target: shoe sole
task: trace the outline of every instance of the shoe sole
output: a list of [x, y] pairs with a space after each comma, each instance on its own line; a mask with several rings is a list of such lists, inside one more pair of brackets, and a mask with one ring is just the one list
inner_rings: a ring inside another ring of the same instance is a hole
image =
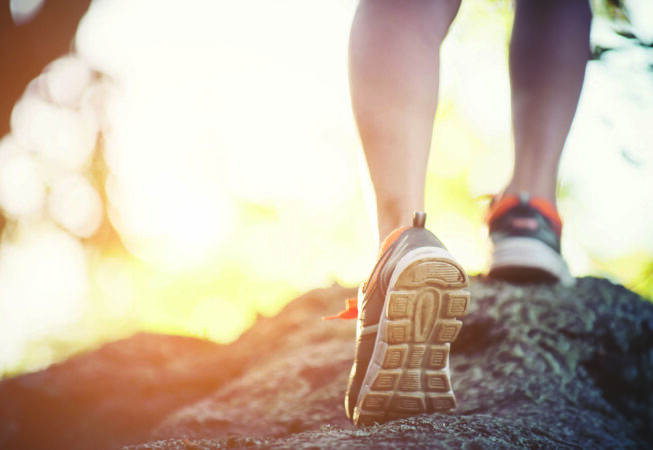
[[497, 244], [493, 249], [488, 276], [517, 282], [542, 281], [557, 281], [566, 286], [570, 286], [575, 283], [575, 279], [570, 273], [566, 264], [561, 255], [544, 243], [536, 239], [524, 237], [505, 238]]
[[456, 339], [463, 322], [456, 320], [467, 312], [470, 298], [468, 277], [462, 268], [445, 249], [428, 247], [414, 250], [406, 254], [398, 263], [391, 278], [386, 295], [373, 353], [354, 409], [353, 422], [357, 425], [367, 425], [427, 413], [452, 411], [456, 406], [456, 400], [452, 388], [449, 365], [450, 343]]

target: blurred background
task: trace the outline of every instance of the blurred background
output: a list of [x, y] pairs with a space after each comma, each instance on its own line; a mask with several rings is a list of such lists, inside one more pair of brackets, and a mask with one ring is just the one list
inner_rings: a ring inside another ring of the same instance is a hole
[[[374, 261], [377, 243], [372, 193], [349, 104], [346, 61], [349, 28], [356, 4], [355, 0], [282, 0], [276, 1], [168, 0], [4, 0], [0, 8], [0, 228], [0, 377], [38, 369], [76, 353], [141, 330], [198, 336], [225, 343], [235, 339], [261, 315], [273, 315], [299, 293], [336, 282], [353, 287], [366, 277]], [[559, 184], [559, 205], [565, 224], [563, 251], [575, 276], [605, 276], [651, 299], [653, 293], [653, 4], [650, 0], [594, 1], [593, 52], [577, 116], [563, 156]], [[511, 1], [466, 0], [443, 49], [441, 96], [428, 171], [427, 223], [472, 274], [484, 272], [487, 230], [482, 220], [487, 204], [477, 197], [499, 191], [507, 181], [512, 161], [506, 48], [512, 21]]]

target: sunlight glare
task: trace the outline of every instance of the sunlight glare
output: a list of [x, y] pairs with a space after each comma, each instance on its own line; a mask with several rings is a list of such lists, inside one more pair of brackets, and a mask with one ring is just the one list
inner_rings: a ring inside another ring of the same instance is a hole
[[429, 221], [429, 227], [436, 232], [437, 236], [444, 242], [446, 242], [446, 246], [467, 271], [471, 273], [479, 273], [485, 268], [487, 251], [487, 243], [484, 234], [479, 233], [479, 227], [461, 214], [457, 214], [447, 212], [439, 215]]
[[[82, 313], [87, 290], [87, 267], [83, 248], [81, 244], [66, 233], [49, 224], [38, 224], [21, 228], [15, 240], [4, 239], [0, 248], [0, 330], [12, 330], [3, 334], [3, 348], [5, 335], [9, 335], [21, 349], [30, 340], [43, 337], [78, 319]], [[0, 361], [0, 367], [4, 364], [15, 361]]]
[[[576, 116], [561, 163], [560, 178], [570, 192], [572, 198], [561, 203], [561, 209], [569, 224], [576, 228], [575, 236], [580, 244], [594, 257], [611, 258], [645, 248], [653, 252], [653, 238], [650, 231], [653, 227], [653, 179], [650, 174], [653, 161], [649, 146], [653, 139], [653, 110], [642, 106], [653, 104], [653, 77], [649, 72], [636, 76], [629, 74], [629, 84], [621, 82], [636, 60], [627, 52], [613, 57], [625, 59], [617, 64], [608, 64], [602, 61], [592, 63], [588, 66], [585, 84]], [[604, 238], [614, 234], [614, 230], [619, 230], [617, 241]], [[638, 220], [624, 220], [635, 216]]]
[[75, 108], [79, 105], [83, 95], [92, 80], [93, 74], [86, 64], [79, 57], [72, 55], [68, 55], [54, 61], [47, 66], [44, 71], [45, 80], [50, 98], [56, 104], [70, 108]]
[[58, 107], [28, 93], [16, 103], [11, 116], [12, 133], [20, 145], [42, 158], [45, 165], [54, 170], [71, 171], [79, 170], [88, 164], [95, 148], [98, 133], [97, 124], [94, 118], [69, 109]]
[[165, 268], [173, 269], [184, 269], [198, 266], [214, 255], [232, 226], [233, 218], [232, 207], [216, 186], [207, 180], [184, 178], [176, 174], [167, 177], [145, 172], [143, 177], [132, 180], [128, 179], [117, 181], [117, 177], [110, 180], [115, 182], [108, 189], [109, 198], [112, 204], [110, 216], [114, 225], [122, 235], [125, 245], [140, 258]]
[[45, 202], [46, 186], [40, 172], [39, 164], [35, 157], [19, 147], [10, 135], [0, 141], [0, 206], [6, 215], [15, 219], [23, 219], [39, 216]]
[[48, 210], [52, 218], [63, 227], [78, 237], [87, 238], [93, 235], [100, 225], [103, 217], [103, 205], [99, 195], [86, 178], [78, 174], [74, 174], [57, 180], [51, 187], [48, 202]]
[[236, 339], [244, 329], [249, 328], [257, 317], [253, 310], [247, 307], [241, 307], [231, 302], [219, 299], [211, 298], [201, 302], [193, 311], [188, 326], [188, 330], [193, 334], [223, 343], [227, 343]]
[[[442, 60], [441, 91], [451, 90], [456, 99], [456, 106], [466, 118], [467, 125], [488, 139], [495, 139], [510, 130], [510, 94], [506, 61], [507, 49], [507, 32], [504, 21], [498, 19], [511, 15], [508, 7], [498, 7], [491, 2], [462, 2], [462, 11], [453, 26], [450, 34], [444, 42], [442, 48]], [[490, 14], [494, 15], [493, 20], [485, 20]], [[496, 10], [503, 10], [499, 15]]]
[[[346, 45], [348, 19], [339, 8], [290, 0], [274, 5], [260, 1], [237, 3], [193, 0], [180, 10], [175, 2], [160, 2], [158, 21], [148, 22], [148, 37], [141, 34], [142, 25], [132, 9], [149, 7], [126, 2], [96, 2], [82, 22], [77, 37], [79, 52], [94, 66], [115, 76], [119, 87], [112, 97], [104, 155], [110, 171], [107, 183], [111, 219], [129, 249], [143, 260], [169, 268], [193, 268], [214, 257], [224, 241], [235, 237], [230, 230], [242, 220], [234, 205], [242, 201], [272, 209], [285, 222], [299, 221], [314, 229], [328, 230], [346, 220], [347, 206], [358, 187], [354, 153], [340, 134], [343, 126], [354, 136], [350, 116], [333, 111], [349, 111], [347, 96], [332, 96], [334, 78], [346, 90], [346, 60], [342, 55]], [[286, 20], [286, 27], [267, 19], [264, 11], [282, 21], [281, 9], [303, 14], [305, 21]], [[192, 24], [187, 33], [170, 35], [167, 22], [182, 17]], [[256, 17], [250, 14], [252, 7], [258, 10]], [[334, 38], [343, 48], [334, 47]]]
[[441, 80], [440, 84], [441, 98], [434, 134], [435, 151], [429, 168], [437, 177], [454, 178], [467, 172], [469, 193], [473, 196], [497, 193], [506, 185], [511, 170], [512, 154], [512, 143], [510, 137], [510, 97], [506, 59], [507, 51], [507, 31], [506, 22], [512, 18], [511, 8], [505, 4], [480, 1], [469, 1], [462, 4], [462, 9], [442, 47]]
[[625, 3], [628, 10], [628, 15], [633, 28], [638, 37], [643, 40], [644, 43], [653, 44], [653, 3], [649, 0], [627, 0]]
[[99, 260], [93, 267], [93, 279], [95, 286], [98, 290], [103, 314], [109, 317], [123, 317], [128, 313], [133, 303], [135, 295], [134, 276], [133, 271], [131, 271], [127, 262], [123, 259], [116, 257], [107, 257]]

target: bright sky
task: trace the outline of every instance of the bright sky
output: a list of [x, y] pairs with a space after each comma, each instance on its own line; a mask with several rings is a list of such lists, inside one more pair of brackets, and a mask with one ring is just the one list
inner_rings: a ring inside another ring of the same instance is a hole
[[[199, 335], [222, 341], [232, 340], [260, 314], [274, 314], [295, 294], [334, 282], [354, 285], [367, 275], [374, 258], [376, 240], [370, 204], [371, 193], [351, 115], [347, 88], [346, 45], [355, 1], [228, 1], [95, 0], [77, 34], [78, 54], [59, 59], [30, 84], [12, 116], [12, 133], [0, 142], [0, 206], [13, 223], [6, 228], [0, 250], [0, 371], [37, 368], [83, 347], [141, 329]], [[589, 65], [581, 104], [561, 167], [562, 198], [560, 205], [566, 224], [563, 247], [574, 274], [603, 273], [593, 259], [608, 260], [638, 251], [653, 256], [653, 151], [653, 97], [652, 52], [630, 47]], [[442, 97], [429, 172], [428, 224], [472, 273], [484, 270], [486, 231], [479, 225], [484, 206], [460, 197], [460, 189], [470, 197], [498, 191], [507, 178], [510, 165], [509, 97], [505, 59], [506, 29], [511, 16], [502, 2], [467, 1], [443, 51]], [[99, 233], [107, 216], [132, 256], [82, 241]], [[104, 200], [93, 162], [98, 131], [103, 131], [102, 154], [107, 172]], [[593, 31], [595, 40], [627, 46], [598, 20]], [[606, 273], [628, 282], [621, 272]]]

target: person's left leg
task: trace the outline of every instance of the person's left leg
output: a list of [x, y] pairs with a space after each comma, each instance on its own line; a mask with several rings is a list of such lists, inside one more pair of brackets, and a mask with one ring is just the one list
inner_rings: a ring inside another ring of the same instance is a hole
[[361, 0], [351, 27], [349, 61], [350, 89], [352, 106], [376, 198], [379, 238], [381, 242], [394, 230], [410, 223], [413, 212], [423, 210], [426, 170], [438, 97], [440, 47], [459, 8], [460, 0], [412, 0], [408, 2], [393, 0]]
[[361, 0], [352, 27], [350, 41], [350, 73], [352, 105], [376, 196], [379, 231], [382, 242], [377, 263], [348, 310], [338, 317], [358, 318], [355, 355], [345, 397], [347, 415], [356, 426], [429, 412], [452, 410], [456, 404], [450, 377], [449, 362], [450, 343], [455, 339], [462, 324], [458, 318], [465, 314], [469, 301], [468, 278], [463, 269], [435, 236], [425, 228], [424, 197], [426, 170], [437, 100], [440, 46], [458, 9], [461, 0]]
[[576, 109], [584, 79], [585, 69], [590, 54], [589, 41], [591, 14], [588, 0], [518, 0], [510, 48], [510, 70], [512, 101], [512, 115], [515, 151], [513, 174], [503, 193], [497, 197], [489, 212], [488, 221], [494, 248], [490, 265], [490, 276], [515, 280], [553, 279], [569, 283], [573, 282], [560, 252], [561, 222], [555, 207], [558, 164]]

